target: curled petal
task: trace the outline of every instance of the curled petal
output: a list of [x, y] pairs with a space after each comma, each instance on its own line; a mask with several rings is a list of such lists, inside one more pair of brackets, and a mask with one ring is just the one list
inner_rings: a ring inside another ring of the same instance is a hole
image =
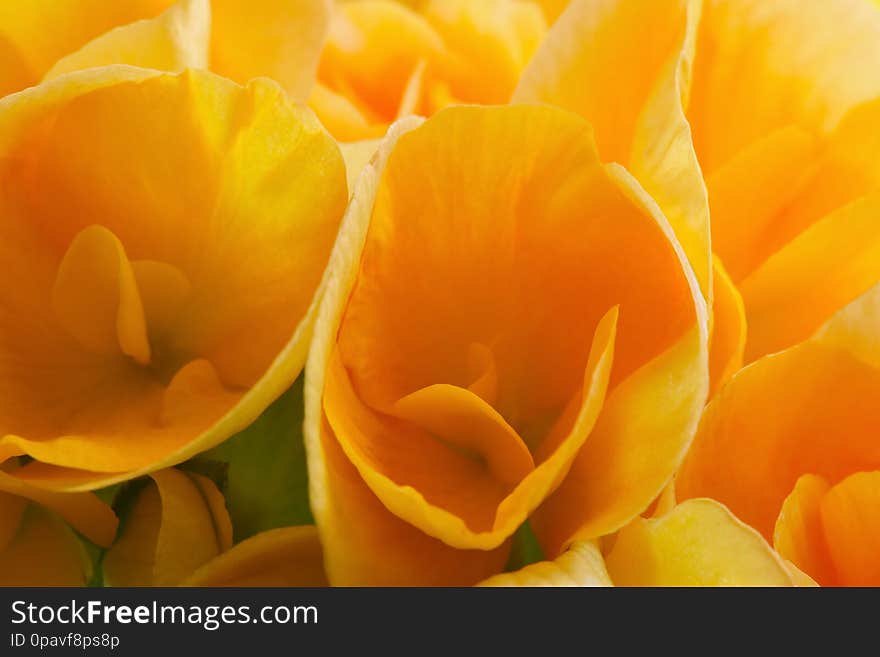
[[[615, 0], [608, 2], [574, 0], [552, 29], [526, 70], [513, 97], [514, 102], [547, 102], [582, 114], [594, 126], [600, 158], [625, 165], [657, 202], [670, 221], [694, 269], [705, 297], [711, 296], [711, 261], [707, 196], [684, 111], [688, 91], [701, 3], [688, 0], [669, 0], [647, 3], [636, 0]], [[640, 44], [640, 57], [632, 57], [632, 43]]]
[[211, 481], [199, 475], [185, 473], [172, 468], [152, 473], [152, 481], [138, 493], [129, 512], [123, 532], [107, 553], [103, 562], [105, 581], [112, 586], [170, 586], [182, 582], [198, 568], [232, 546], [231, 524], [222, 496]]

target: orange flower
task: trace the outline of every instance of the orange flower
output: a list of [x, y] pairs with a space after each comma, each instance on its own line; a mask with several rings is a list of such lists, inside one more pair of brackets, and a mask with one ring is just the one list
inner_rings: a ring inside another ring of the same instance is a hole
[[21, 479], [62, 490], [94, 488], [180, 462], [243, 429], [292, 383], [303, 365], [311, 329], [312, 306], [347, 197], [341, 155], [309, 110], [290, 105], [276, 84], [259, 80], [245, 88], [208, 73], [165, 74], [126, 67], [111, 67], [70, 74], [0, 101], [0, 262], [12, 284], [0, 287], [0, 460], [23, 453], [37, 459], [14, 473]]
[[46, 491], [23, 483], [12, 475], [15, 471], [10, 460], [0, 472], [0, 586], [82, 586], [88, 583], [92, 574], [92, 562], [74, 529], [99, 546], [109, 546], [116, 532], [117, 520], [112, 510], [91, 493], [60, 494]]
[[[311, 95], [310, 104], [333, 135], [343, 141], [381, 137], [396, 118], [410, 114], [429, 116], [439, 109], [457, 102], [493, 104], [508, 102], [523, 69], [546, 31], [546, 20], [540, 3], [528, 0], [418, 0], [407, 2], [391, 0], [362, 0], [355, 2], [338, 2], [334, 10], [327, 42], [321, 55], [317, 86]], [[557, 11], [548, 6], [551, 16]]]
[[780, 554], [823, 585], [880, 585], [880, 404], [880, 285], [837, 313], [814, 337], [801, 344], [759, 360], [739, 372], [708, 407], [695, 442], [675, 483], [681, 497], [709, 496], [720, 501], [773, 542]]
[[360, 177], [331, 263], [332, 276], [320, 311], [306, 378], [306, 431], [312, 507], [322, 536], [329, 579], [334, 583], [473, 583], [498, 572], [506, 560], [511, 535], [529, 517], [548, 558], [556, 558], [577, 534], [588, 539], [617, 530], [647, 506], [669, 479], [688, 444], [707, 391], [706, 308], [693, 275], [665, 219], [636, 181], [621, 166], [601, 164], [589, 125], [575, 115], [545, 106], [492, 108], [449, 108], [416, 128], [414, 121], [401, 122]]

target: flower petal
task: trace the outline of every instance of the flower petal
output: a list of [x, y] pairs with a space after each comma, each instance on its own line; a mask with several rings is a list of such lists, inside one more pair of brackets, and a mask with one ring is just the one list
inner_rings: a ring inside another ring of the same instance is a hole
[[880, 69], [863, 64], [880, 59], [880, 13], [863, 0], [841, 0], [834, 2], [804, 2], [800, 0], [711, 0], [706, 2], [701, 23], [688, 114], [693, 129], [695, 146], [703, 168], [708, 176], [748, 145], [782, 128], [795, 125], [814, 133], [830, 132], [851, 107], [880, 95]]
[[34, 502], [47, 509], [53, 511], [88, 539], [99, 546], [106, 547], [112, 543], [118, 526], [118, 521], [112, 509], [92, 493], [81, 493], [59, 494], [29, 485], [4, 472], [0, 472], [0, 491]]
[[46, 510], [32, 504], [25, 509], [18, 531], [9, 543], [0, 549], [0, 586], [72, 586], [81, 587], [87, 584], [92, 572], [91, 562], [81, 542], [63, 521]]
[[769, 539], [780, 508], [802, 474], [815, 474], [833, 483], [854, 472], [880, 469], [880, 443], [875, 439], [880, 428], [880, 407], [876, 403], [880, 390], [880, 344], [876, 338], [880, 304], [880, 286], [876, 286], [834, 317], [812, 340], [761, 359], [741, 370], [707, 407], [696, 438], [675, 482], [680, 499], [708, 496], [718, 500]]
[[310, 351], [305, 386], [305, 412], [304, 433], [308, 457], [310, 500], [321, 536], [328, 579], [333, 585], [390, 585], [473, 584], [500, 570], [508, 558], [509, 544], [492, 551], [454, 549], [425, 534], [394, 516], [379, 502], [339, 447], [323, 417], [323, 394], [326, 368], [334, 348], [334, 340], [345, 306], [343, 302], [352, 289], [382, 171], [389, 154], [400, 136], [420, 124], [420, 120], [409, 117], [392, 126], [376, 154], [360, 175], [331, 260], [326, 291], [316, 324], [316, 334]]
[[[694, 269], [705, 296], [709, 297], [711, 273], [708, 210], [706, 192], [682, 106], [687, 93], [701, 3], [686, 0], [668, 0], [646, 3], [636, 0], [617, 0], [601, 2], [574, 0], [552, 29], [524, 73], [513, 98], [514, 102], [548, 102], [582, 114], [594, 127], [602, 161], [615, 161], [627, 167], [657, 202], [670, 221]], [[632, 57], [633, 43], [639, 43], [640, 57]]]
[[744, 305], [740, 294], [727, 273], [720, 259], [716, 255], [713, 261], [714, 297], [712, 311], [712, 327], [710, 341], [710, 372], [711, 376], [710, 397], [736, 372], [742, 367], [747, 333], [747, 325]]
[[773, 536], [774, 547], [782, 557], [793, 563], [796, 567], [824, 585], [833, 585], [836, 580], [836, 572], [828, 551], [821, 515], [821, 503], [829, 489], [829, 484], [824, 478], [810, 474], [805, 474], [798, 479], [792, 491], [784, 501], [775, 525]]
[[208, 562], [231, 545], [231, 524], [220, 494], [210, 480], [195, 474], [187, 474], [171, 468], [151, 474], [153, 481], [139, 492], [130, 510], [120, 537], [107, 553], [103, 561], [105, 580], [110, 586], [170, 586], [182, 582], [200, 566]]
[[880, 552], [880, 471], [854, 473], [831, 488], [821, 502], [821, 516], [830, 555], [838, 574], [840, 584], [846, 586], [880, 586], [880, 561], [877, 557]]
[[0, 76], [0, 97], [38, 83], [47, 71], [61, 58], [77, 50], [93, 39], [116, 27], [142, 19], [155, 17], [171, 5], [174, 0], [128, 0], [124, 2], [109, 2], [105, 0], [30, 0], [26, 3], [3, 3], [0, 7], [0, 52], [9, 53], [11, 58], [2, 57], [5, 69], [8, 61], [15, 72], [13, 76], [5, 77], [5, 70]]
[[526, 566], [518, 571], [496, 575], [481, 582], [478, 586], [497, 587], [531, 587], [558, 586], [579, 587], [612, 586], [611, 580], [608, 574], [600, 551], [594, 542], [586, 541], [577, 541], [553, 561], [544, 561]]
[[876, 218], [880, 212], [880, 191], [843, 207], [814, 224], [794, 239], [739, 284], [749, 322], [749, 335], [745, 355], [747, 362], [807, 339], [828, 317], [867, 290], [880, 278], [880, 233], [877, 229]]
[[156, 18], [147, 18], [115, 28], [99, 36], [76, 51], [62, 58], [54, 64], [44, 76], [44, 80], [51, 79], [68, 72], [112, 64], [125, 64], [167, 71], [180, 71], [186, 68], [206, 68], [208, 64], [208, 54], [211, 25], [211, 6], [209, 0], [180, 0]]
[[723, 506], [711, 500], [695, 499], [680, 504], [663, 517], [655, 519], [638, 518], [620, 531], [606, 560], [607, 571], [617, 586], [792, 586], [792, 579], [784, 563], [759, 534], [736, 518]]
[[314, 84], [320, 53], [326, 37], [332, 4], [329, 0], [262, 0], [255, 2], [244, 0], [211, 0], [212, 17], [210, 69], [243, 85], [253, 78], [265, 76], [278, 81], [292, 99], [300, 102], [306, 100]]
[[236, 545], [199, 568], [183, 582], [182, 586], [215, 587], [265, 587], [269, 586], [300, 587], [326, 586], [327, 582], [323, 567], [323, 554], [317, 531], [314, 526], [297, 526], [268, 530], [255, 535]]

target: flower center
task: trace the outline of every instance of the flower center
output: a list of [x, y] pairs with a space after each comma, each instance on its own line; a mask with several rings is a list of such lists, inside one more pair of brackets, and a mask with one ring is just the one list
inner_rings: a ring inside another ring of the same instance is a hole
[[123, 354], [142, 366], [172, 373], [176, 368], [169, 360], [180, 361], [156, 347], [164, 342], [191, 290], [190, 282], [180, 270], [171, 264], [149, 260], [130, 261], [120, 240], [107, 227], [92, 225], [80, 231], [72, 241], [59, 266], [52, 293], [52, 305], [56, 316], [66, 331], [88, 350], [105, 355]]

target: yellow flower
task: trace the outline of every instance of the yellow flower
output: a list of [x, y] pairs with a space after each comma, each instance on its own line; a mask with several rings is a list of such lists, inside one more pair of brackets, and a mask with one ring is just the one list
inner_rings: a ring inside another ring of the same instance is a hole
[[[521, 73], [544, 35], [547, 24], [541, 3], [529, 0], [418, 0], [407, 2], [391, 0], [361, 0], [354, 2], [336, 2], [327, 42], [322, 52], [318, 72], [318, 84], [310, 97], [310, 104], [333, 135], [344, 141], [381, 137], [396, 118], [410, 114], [429, 115], [453, 103], [507, 103]], [[556, 10], [548, 6], [548, 13], [555, 14]]]
[[823, 585], [880, 585], [880, 404], [880, 285], [837, 313], [814, 337], [803, 343], [757, 361], [740, 371], [708, 407], [692, 448], [675, 482], [681, 497], [707, 496], [717, 499], [771, 540], [780, 554]]
[[241, 83], [260, 76], [272, 77], [296, 100], [305, 100], [314, 85], [317, 62], [326, 34], [330, 11], [329, 0], [153, 0], [29, 0], [25, 2], [4, 2], [0, 8], [0, 97], [69, 71], [110, 64], [126, 64], [171, 71], [187, 68], [206, 68]]
[[245, 88], [208, 73], [167, 74], [128, 67], [107, 67], [68, 75], [0, 100], [0, 259], [10, 284], [0, 287], [0, 460], [25, 453], [36, 459], [15, 472], [20, 479], [65, 491], [98, 487], [185, 460], [247, 426], [294, 381], [304, 362], [313, 318], [313, 303], [347, 198], [344, 167], [337, 148], [307, 109], [290, 105], [276, 84], [258, 80]]
[[0, 586], [83, 586], [89, 582], [92, 572], [92, 562], [73, 528], [98, 546], [108, 547], [112, 541], [117, 528], [117, 520], [112, 510], [91, 493], [61, 494], [47, 491], [25, 484], [13, 476], [12, 462], [8, 462], [0, 472]]
[[103, 558], [104, 582], [111, 586], [318, 586], [325, 585], [320, 547], [314, 527], [288, 527], [265, 531], [233, 545], [233, 527], [222, 495], [212, 481], [197, 474], [167, 469], [153, 473], [150, 480], [139, 490], [128, 508], [123, 532]]
[[360, 177], [330, 265], [332, 273], [319, 314], [306, 379], [306, 431], [312, 507], [322, 536], [329, 579], [334, 583], [473, 583], [498, 572], [507, 559], [511, 534], [529, 517], [547, 556], [554, 559], [577, 534], [591, 538], [617, 530], [647, 506], [669, 480], [691, 438], [707, 390], [706, 311], [697, 283], [665, 218], [627, 170], [600, 162], [589, 125], [577, 116], [548, 106], [450, 107], [416, 128], [417, 119], [401, 122]]

